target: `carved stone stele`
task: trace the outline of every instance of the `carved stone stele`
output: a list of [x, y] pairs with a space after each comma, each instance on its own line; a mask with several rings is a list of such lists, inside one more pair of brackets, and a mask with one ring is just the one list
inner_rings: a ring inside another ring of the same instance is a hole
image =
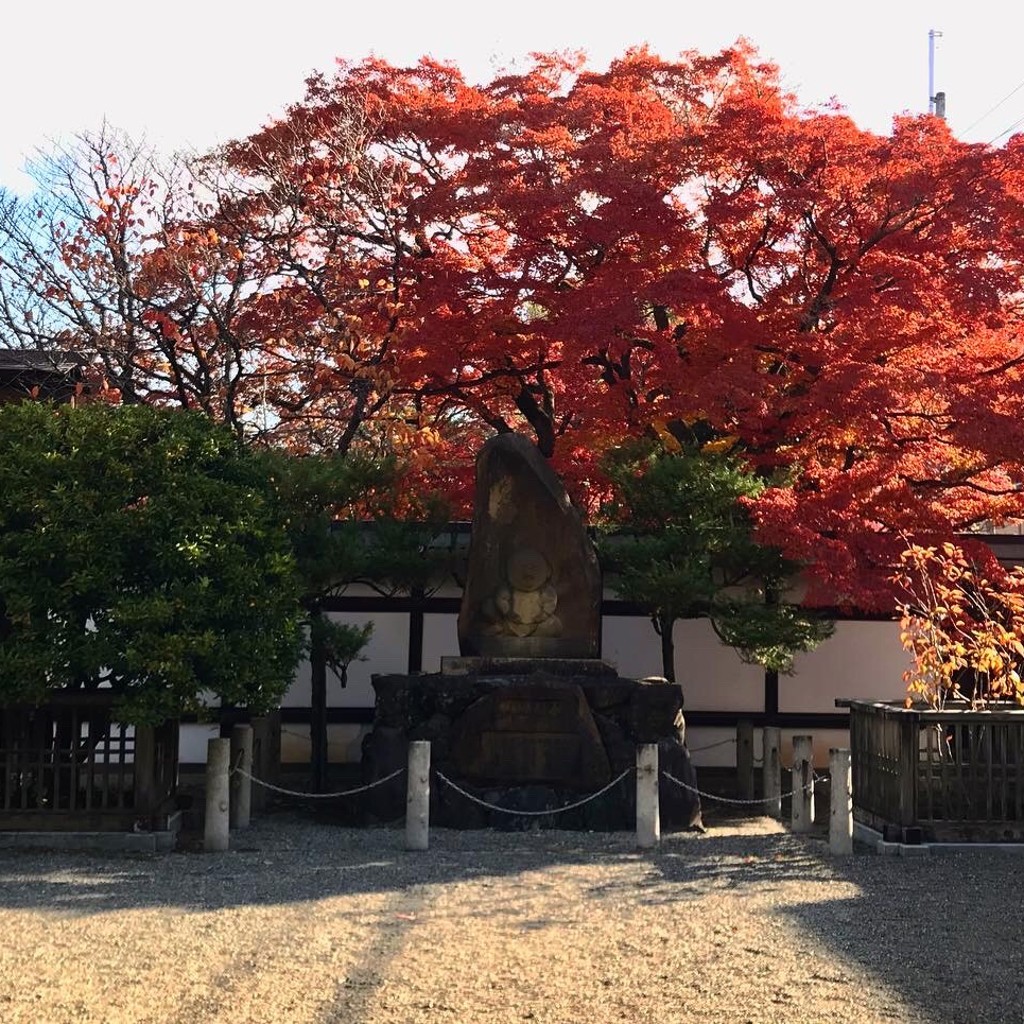
[[535, 446], [525, 436], [506, 432], [487, 441], [477, 457], [475, 502], [467, 577], [458, 622], [460, 650], [463, 656], [549, 658], [597, 658], [600, 645], [601, 578], [596, 553], [576, 509], [572, 505], [562, 483]]

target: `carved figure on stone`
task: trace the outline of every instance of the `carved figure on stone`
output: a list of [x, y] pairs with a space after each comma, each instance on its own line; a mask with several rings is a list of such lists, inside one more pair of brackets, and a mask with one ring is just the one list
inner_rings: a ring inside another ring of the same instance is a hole
[[536, 637], [560, 637], [562, 632], [562, 623], [556, 612], [559, 597], [553, 584], [551, 566], [542, 553], [533, 548], [525, 547], [513, 552], [508, 558], [505, 569], [505, 580], [492, 595], [482, 603], [483, 632], [497, 636]]
[[600, 652], [601, 577], [596, 555], [580, 517], [560, 481], [534, 444], [522, 435], [506, 432], [487, 441], [478, 456], [474, 514], [467, 573], [459, 619], [460, 650], [463, 656], [538, 658], [596, 658]]

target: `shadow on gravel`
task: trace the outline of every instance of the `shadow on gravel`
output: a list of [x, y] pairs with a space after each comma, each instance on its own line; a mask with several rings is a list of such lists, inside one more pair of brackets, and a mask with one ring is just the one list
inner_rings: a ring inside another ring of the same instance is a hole
[[315, 823], [294, 812], [264, 815], [248, 831], [232, 833], [230, 852], [215, 854], [202, 852], [200, 838], [192, 836], [174, 853], [151, 855], [0, 849], [0, 907], [76, 914], [107, 913], [125, 909], [171, 907], [199, 911], [254, 905], [292, 904], [357, 893], [414, 893], [425, 887], [481, 878], [508, 880], [519, 873], [559, 865], [584, 864], [596, 857], [641, 861], [632, 833], [575, 833], [552, 830], [517, 832], [432, 830], [429, 852], [405, 851], [403, 828], [348, 828]]
[[1024, 1019], [1024, 954], [1021, 950], [1021, 935], [1024, 928], [1024, 856], [996, 852], [932, 855], [917, 859], [863, 855], [838, 861], [830, 859], [823, 845], [821, 858], [828, 859], [836, 874], [860, 888], [857, 898], [792, 904], [785, 909], [805, 933], [846, 961], [860, 964], [937, 1024], [1020, 1024]]
[[[232, 834], [233, 849], [225, 854], [183, 852], [145, 857], [0, 850], [0, 907], [78, 916], [132, 908], [175, 908], [198, 912], [252, 905], [288, 905], [357, 893], [387, 894], [389, 927], [366, 962], [365, 973], [343, 983], [373, 991], [378, 969], [393, 953], [432, 886], [471, 880], [482, 882], [489, 895], [456, 909], [468, 922], [515, 898], [521, 874], [603, 861], [629, 867], [613, 881], [584, 890], [588, 900], [686, 909], [706, 893], [778, 892], [777, 912], [797, 925], [807, 947], [831, 952], [839, 962], [864, 968], [936, 1024], [997, 1024], [1024, 1021], [1024, 857], [978, 852], [911, 859], [870, 856], [830, 858], [824, 841], [727, 821], [706, 835], [666, 835], [657, 851], [637, 851], [632, 833], [506, 832], [433, 831], [429, 852], [405, 852], [402, 829], [349, 829], [314, 823], [291, 813], [260, 818], [250, 831]], [[851, 897], [846, 884], [829, 899], [828, 882], [852, 884], [858, 894]], [[813, 883], [817, 898], [800, 899], [800, 882]], [[558, 871], [547, 880], [533, 876], [528, 885], [559, 885]], [[550, 922], [537, 918], [528, 927], [541, 928]]]
[[932, 1024], [1020, 1024], [1024, 1019], [1024, 953], [1020, 950], [1024, 922], [1024, 856], [997, 852], [935, 854], [916, 859], [878, 856], [863, 851], [850, 858], [831, 858], [823, 837], [801, 838], [786, 834], [708, 837], [698, 845], [679, 850], [663, 849], [651, 859], [662, 877], [644, 901], [684, 903], [712, 890], [778, 891], [784, 883], [815, 881], [820, 894], [830, 881], [853, 884], [859, 892], [856, 896], [794, 902], [792, 887], [779, 902], [779, 912], [792, 920], [807, 939], [802, 946], [832, 953], [838, 963], [860, 966], [914, 1007]]
[[509, 832], [433, 829], [429, 852], [405, 851], [402, 828], [346, 828], [317, 823], [295, 813], [271, 813], [256, 820], [252, 829], [232, 833], [230, 852], [218, 854], [203, 853], [200, 835], [187, 836], [176, 853], [144, 855], [0, 849], [0, 907], [76, 913], [106, 913], [131, 908], [176, 907], [201, 911], [249, 905], [291, 904], [357, 893], [413, 892], [426, 886], [489, 878], [515, 889], [517, 874], [553, 867], [615, 862], [635, 867], [624, 882], [591, 887], [587, 896], [652, 904], [685, 901], [711, 891], [821, 877], [822, 863], [811, 845], [786, 833], [739, 835], [729, 819], [706, 834], [686, 833], [666, 835], [658, 851], [638, 851], [633, 833], [593, 833], [546, 830]]

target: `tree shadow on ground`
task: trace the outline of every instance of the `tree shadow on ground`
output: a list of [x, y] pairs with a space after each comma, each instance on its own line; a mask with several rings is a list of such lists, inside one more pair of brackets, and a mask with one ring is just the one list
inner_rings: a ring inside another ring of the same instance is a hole
[[633, 832], [573, 832], [550, 829], [529, 829], [513, 832], [431, 829], [429, 851], [406, 851], [402, 827], [354, 828], [333, 826], [293, 811], [271, 813], [256, 819], [251, 829], [231, 833], [231, 849], [225, 853], [203, 853], [201, 834], [186, 835], [174, 853], [152, 855], [9, 849], [0, 850], [0, 907], [88, 913], [103, 913], [132, 908], [173, 907], [206, 911], [255, 904], [290, 904], [351, 894], [413, 891], [427, 886], [488, 878], [514, 887], [519, 874], [600, 861], [641, 867], [625, 881], [592, 887], [587, 894], [594, 899], [621, 899], [625, 892], [642, 903], [669, 903], [698, 897], [705, 892], [821, 876], [822, 863], [814, 848], [775, 825], [772, 834], [763, 834], [763, 825], [746, 832], [729, 818], [705, 835], [691, 832], [666, 835], [657, 851], [638, 851]]
[[861, 846], [853, 857], [832, 857], [822, 832], [807, 838], [785, 833], [726, 837], [683, 850], [662, 849], [651, 860], [661, 874], [661, 882], [651, 886], [648, 901], [684, 902], [716, 889], [779, 891], [791, 881], [835, 882], [848, 894], [852, 885], [856, 894], [823, 899], [793, 900], [800, 890], [789, 887], [777, 906], [820, 951], [828, 951], [837, 961], [862, 968], [936, 1024], [1019, 1024], [1024, 1018], [1024, 956], [1019, 947], [1024, 918], [1024, 855], [998, 851], [935, 853], [916, 858], [877, 856]]
[[846, 960], [861, 964], [908, 1001], [921, 1007], [936, 1024], [1020, 1022], [1024, 1019], [1024, 958], [1020, 946], [1024, 915], [1024, 857], [995, 851], [957, 854], [934, 854], [916, 859], [865, 855], [842, 859], [835, 870], [860, 890], [854, 898], [790, 905], [785, 909], [800, 928]]
[[[428, 904], [431, 886], [479, 881], [473, 900], [445, 909], [465, 919], [467, 928], [523, 893], [548, 885], [555, 893], [565, 872], [597, 861], [625, 868], [611, 879], [581, 889], [584, 900], [630, 906], [663, 906], [699, 913], [699, 899], [708, 894], [768, 893], [780, 917], [787, 918], [813, 948], [869, 973], [936, 1024], [1024, 1020], [1024, 975], [1019, 943], [1024, 917], [1024, 857], [978, 852], [911, 859], [871, 856], [832, 858], [822, 837], [798, 837], [762, 818], [750, 822], [727, 820], [706, 835], [672, 834], [654, 851], [638, 851], [632, 833], [573, 833], [549, 830], [508, 833], [432, 830], [430, 851], [406, 852], [403, 829], [353, 829], [317, 824], [295, 813], [270, 815], [232, 837], [233, 850], [225, 854], [187, 852], [141, 857], [35, 851], [0, 851], [0, 907], [81, 916], [138, 908], [174, 908], [197, 913], [251, 905], [288, 905], [362, 893], [387, 895], [380, 948], [368, 951], [367, 965], [379, 964], [401, 941], [405, 923]], [[559, 924], [557, 909], [549, 920], [540, 914], [522, 924], [525, 931]], [[800, 892], [805, 883], [816, 892]]]

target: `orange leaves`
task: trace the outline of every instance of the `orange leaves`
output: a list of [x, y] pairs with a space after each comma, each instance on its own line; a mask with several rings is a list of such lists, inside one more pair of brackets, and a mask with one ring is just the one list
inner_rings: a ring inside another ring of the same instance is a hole
[[950, 696], [969, 698], [976, 706], [989, 700], [1012, 699], [1024, 705], [1024, 686], [1021, 679], [1024, 654], [1024, 568], [1006, 572], [993, 564], [984, 570], [959, 547], [946, 541], [940, 548], [911, 545], [902, 553], [900, 571], [894, 580], [903, 593], [901, 636], [903, 647], [914, 655], [914, 666], [903, 675], [911, 693], [938, 707]]

